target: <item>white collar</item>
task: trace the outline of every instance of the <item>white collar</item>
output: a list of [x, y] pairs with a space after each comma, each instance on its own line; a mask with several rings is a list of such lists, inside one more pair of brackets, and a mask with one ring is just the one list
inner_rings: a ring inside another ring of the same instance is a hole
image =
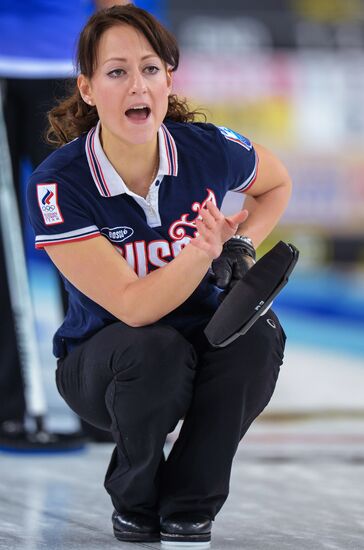
[[[105, 197], [110, 197], [125, 193], [131, 193], [126, 185], [106, 156], [101, 145], [99, 136], [100, 126], [100, 120], [98, 124], [89, 131], [86, 139], [85, 146], [86, 153], [89, 166], [93, 179], [100, 194]], [[161, 178], [165, 175], [170, 175], [177, 176], [178, 170], [177, 148], [173, 137], [163, 123], [158, 131], [160, 165], [156, 177]]]

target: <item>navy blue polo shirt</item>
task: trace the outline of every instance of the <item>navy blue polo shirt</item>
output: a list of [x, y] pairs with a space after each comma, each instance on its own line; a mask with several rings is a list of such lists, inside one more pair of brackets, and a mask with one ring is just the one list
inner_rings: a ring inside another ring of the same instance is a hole
[[[30, 218], [35, 234], [35, 246], [38, 248], [102, 236], [110, 241], [140, 277], [167, 264], [187, 245], [196, 233], [195, 221], [206, 202], [211, 200], [219, 209], [227, 191], [244, 192], [254, 183], [257, 170], [257, 157], [250, 141], [230, 129], [202, 123], [178, 123], [166, 120], [158, 131], [160, 161], [159, 170], [146, 199], [130, 191], [106, 157], [99, 139], [99, 124], [85, 134], [51, 154], [33, 173], [28, 185], [27, 198]], [[109, 324], [118, 321], [114, 316], [83, 294], [64, 278], [65, 285], [69, 295], [69, 306], [64, 322], [54, 336], [54, 354], [59, 357]], [[210, 317], [217, 306], [218, 290], [206, 276], [188, 300], [161, 320], [175, 327], [183, 333]]]

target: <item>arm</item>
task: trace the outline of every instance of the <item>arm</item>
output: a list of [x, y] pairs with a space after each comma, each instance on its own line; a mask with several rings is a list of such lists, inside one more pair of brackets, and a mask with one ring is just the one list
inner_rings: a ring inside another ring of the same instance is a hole
[[279, 220], [287, 205], [291, 194], [291, 181], [286, 169], [279, 159], [262, 146], [253, 144], [259, 159], [258, 176], [251, 188], [247, 190], [243, 208], [248, 210], [249, 216], [238, 228], [236, 234], [248, 237], [252, 240], [254, 246], [236, 239], [232, 239], [225, 244], [221, 256], [213, 262], [212, 267], [216, 285], [227, 291], [221, 295], [222, 299], [236, 282], [243, 278], [245, 274], [255, 262], [255, 248], [268, 236]]
[[275, 227], [287, 206], [291, 193], [292, 184], [288, 173], [282, 162], [269, 151], [260, 145], [253, 144], [259, 159], [258, 174], [257, 178], [252, 186], [246, 193], [246, 198], [244, 204], [244, 209], [247, 209], [249, 213], [248, 219], [238, 227], [237, 234], [248, 236], [253, 242], [256, 248], [266, 238]]
[[228, 218], [224, 217], [210, 201], [204, 211], [199, 211], [202, 219], [195, 222], [199, 234], [169, 264], [150, 273], [145, 277], [139, 278], [127, 263], [107, 240], [100, 236], [85, 241], [47, 246], [46, 250], [53, 262], [69, 281], [83, 293], [122, 321], [131, 326], [142, 326], [155, 322], [182, 304], [195, 290], [205, 275], [213, 259], [220, 255], [223, 243], [235, 233], [239, 223], [246, 218], [248, 212], [242, 211]]

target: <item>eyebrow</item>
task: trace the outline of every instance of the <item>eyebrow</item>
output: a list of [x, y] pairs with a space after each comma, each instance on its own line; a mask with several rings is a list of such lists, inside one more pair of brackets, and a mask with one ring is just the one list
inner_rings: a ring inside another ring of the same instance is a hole
[[[119, 57], [113, 57], [108, 59], [103, 63], [106, 64], [107, 62], [114, 61], [120, 61], [125, 62], [129, 61], [125, 58]], [[141, 58], [142, 61], [153, 57], [158, 57], [158, 55], [156, 54], [147, 54]]]

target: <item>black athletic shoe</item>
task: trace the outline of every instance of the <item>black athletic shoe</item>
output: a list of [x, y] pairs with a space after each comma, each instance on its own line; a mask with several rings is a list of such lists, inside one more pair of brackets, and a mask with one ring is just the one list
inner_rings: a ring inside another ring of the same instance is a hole
[[161, 520], [161, 536], [162, 546], [166, 548], [182, 548], [186, 547], [199, 549], [210, 547], [212, 521], [207, 517], [201, 514], [195, 513], [188, 513], [177, 513]]
[[119, 513], [114, 511], [112, 515], [112, 519], [114, 534], [117, 539], [121, 541], [136, 542], [156, 542], [160, 540], [159, 523], [158, 519], [151, 518], [142, 514], [134, 513]]

